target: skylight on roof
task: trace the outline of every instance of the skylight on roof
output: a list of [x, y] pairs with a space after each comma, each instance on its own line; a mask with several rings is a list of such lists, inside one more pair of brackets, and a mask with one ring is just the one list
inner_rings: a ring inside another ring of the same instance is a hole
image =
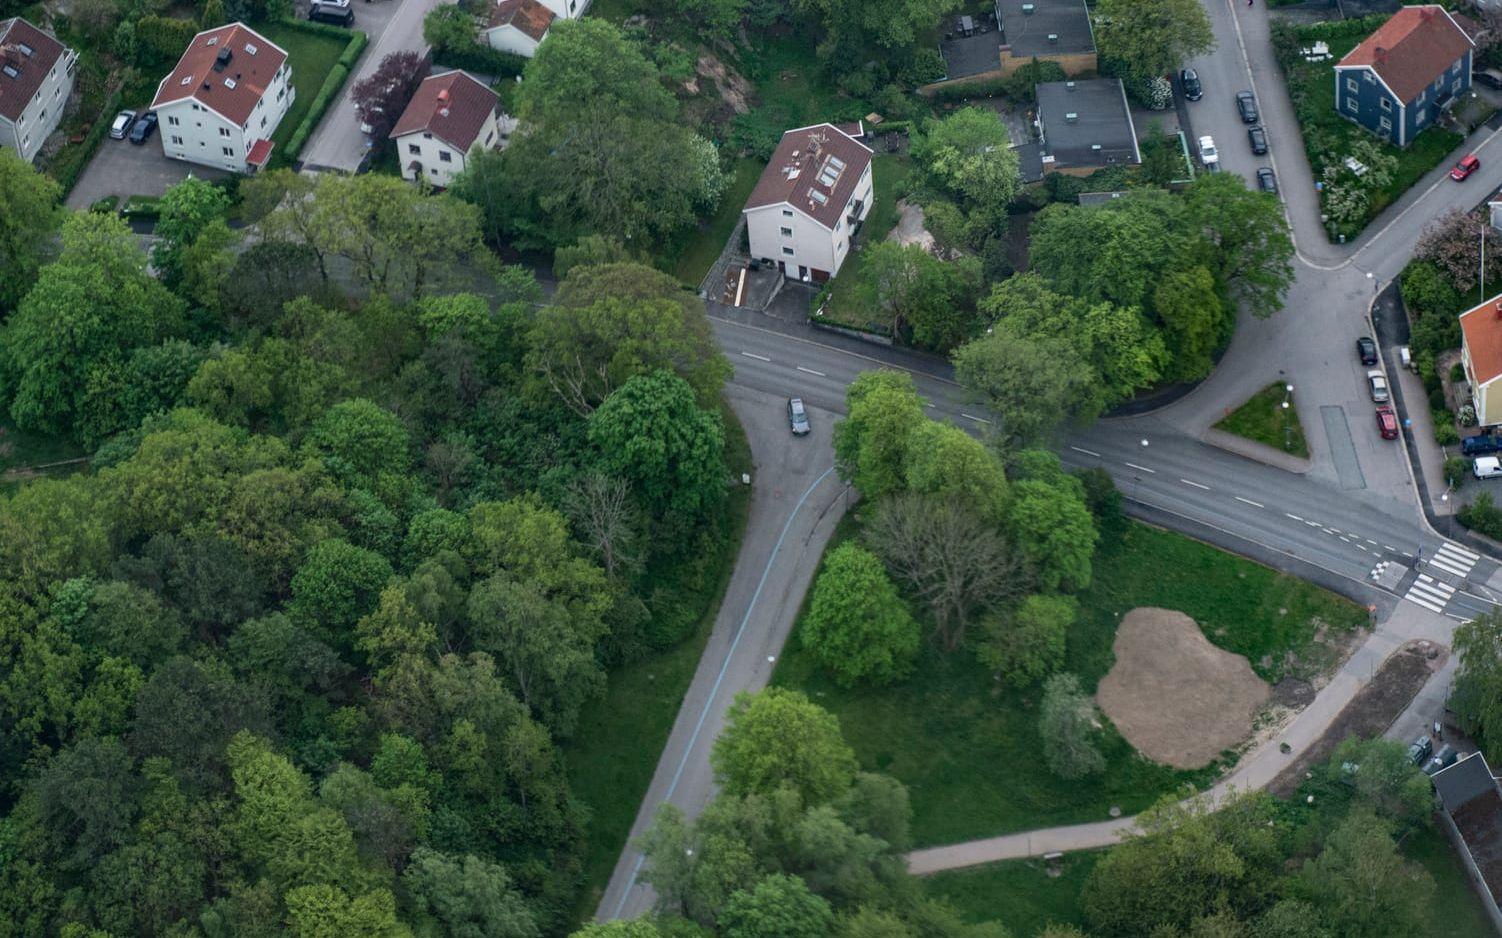
[[810, 190], [810, 195], [813, 201], [821, 205], [827, 204], [827, 197], [821, 192], [817, 190]]
[[34, 48], [23, 42], [17, 44], [20, 51], [24, 56], [31, 57], [34, 53]]
[[11, 65], [7, 64], [3, 66], [3, 73], [10, 78], [18, 78], [19, 73], [18, 70]]
[[180, 85], [185, 86], [191, 84], [193, 80], [193, 76], [189, 75], [183, 77], [180, 82]]
[[258, 48], [254, 43], [247, 42], [244, 46], [245, 52], [250, 55], [254, 55], [258, 53]]
[[212, 36], [207, 39], [206, 45], [211, 46], [216, 46], [220, 38], [217, 36]]
[[236, 87], [236, 83], [234, 79], [226, 77], [224, 80], [224, 84], [226, 88], [232, 90]]

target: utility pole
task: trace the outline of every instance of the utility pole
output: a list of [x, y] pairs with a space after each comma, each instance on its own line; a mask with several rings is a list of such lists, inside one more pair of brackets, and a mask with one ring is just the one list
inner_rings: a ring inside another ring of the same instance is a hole
[[1485, 301], [1485, 234], [1487, 225], [1483, 224], [1480, 231], [1480, 273], [1478, 289], [1479, 291], [1478, 304]]

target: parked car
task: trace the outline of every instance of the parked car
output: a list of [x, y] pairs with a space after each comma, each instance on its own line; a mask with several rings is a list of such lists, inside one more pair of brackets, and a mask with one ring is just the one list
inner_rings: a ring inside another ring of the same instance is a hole
[[1502, 439], [1492, 435], [1484, 433], [1462, 439], [1461, 444], [1461, 451], [1463, 455], [1472, 456], [1490, 455], [1502, 451]]
[[1399, 433], [1397, 418], [1391, 407], [1386, 405], [1379, 405], [1376, 410], [1376, 420], [1381, 438], [1385, 440], [1397, 440]]
[[1265, 130], [1259, 126], [1252, 126], [1247, 131], [1252, 151], [1254, 155], [1265, 155], [1268, 151], [1268, 145]]
[[147, 141], [157, 128], [158, 120], [156, 112], [152, 111], [147, 111], [136, 121], [129, 135], [129, 139], [132, 144], [141, 145]]
[[1473, 476], [1479, 480], [1494, 478], [1502, 476], [1502, 460], [1495, 456], [1484, 456], [1474, 459], [1472, 468]]
[[1411, 744], [1408, 750], [1409, 761], [1414, 765], [1422, 765], [1431, 755], [1433, 750], [1432, 741], [1428, 735], [1421, 735]]
[[1378, 353], [1375, 341], [1370, 336], [1361, 336], [1356, 341], [1356, 347], [1361, 364], [1365, 366], [1377, 365], [1378, 360]]
[[1473, 69], [1472, 76], [1474, 82], [1496, 89], [1502, 89], [1502, 72], [1494, 68]]
[[1431, 776], [1452, 765], [1458, 760], [1459, 754], [1453, 745], [1445, 744], [1439, 749], [1424, 767], [1425, 774]]
[[124, 110], [117, 115], [111, 125], [109, 134], [112, 139], [124, 139], [136, 118], [136, 112], [132, 110]]
[[1463, 181], [1480, 168], [1479, 159], [1473, 154], [1469, 154], [1460, 160], [1450, 172], [1450, 178], [1455, 181]]
[[1381, 370], [1374, 369], [1367, 372], [1367, 378], [1371, 397], [1374, 403], [1386, 403], [1391, 399], [1387, 379]]
[[806, 435], [810, 430], [810, 425], [805, 407], [800, 398], [790, 398], [787, 403], [787, 411], [791, 432], [795, 435]]
[[1199, 101], [1202, 96], [1202, 86], [1195, 70], [1191, 68], [1185, 68], [1180, 71], [1180, 80], [1185, 99], [1189, 101]]
[[353, 24], [355, 17], [354, 11], [349, 0], [312, 0], [307, 18], [311, 21], [320, 22], [347, 27]]
[[1262, 191], [1274, 194], [1277, 194], [1278, 188], [1274, 171], [1268, 167], [1262, 167], [1257, 170], [1257, 179], [1259, 187]]
[[1212, 137], [1208, 135], [1200, 136], [1198, 141], [1200, 158], [1207, 170], [1213, 171], [1218, 169], [1218, 152]]
[[1237, 108], [1243, 122], [1249, 124], [1256, 124], [1259, 120], [1259, 113], [1255, 98], [1251, 91], [1241, 91], [1236, 94], [1236, 100]]

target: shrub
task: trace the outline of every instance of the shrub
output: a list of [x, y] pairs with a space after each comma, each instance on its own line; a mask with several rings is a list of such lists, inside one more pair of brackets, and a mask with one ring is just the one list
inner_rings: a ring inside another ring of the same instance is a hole
[[1449, 380], [1453, 383], [1460, 383], [1466, 380], [1463, 364], [1456, 362], [1452, 367], [1449, 374]]
[[198, 30], [196, 24], [190, 21], [161, 16], [147, 15], [136, 22], [135, 33], [136, 64], [146, 68], [157, 68], [173, 64], [180, 58]]
[[1477, 496], [1473, 502], [1461, 508], [1455, 517], [1462, 525], [1494, 539], [1502, 539], [1502, 511], [1494, 506], [1490, 494], [1482, 493]]
[[[801, 628], [802, 642], [834, 676], [837, 683], [848, 688], [858, 682], [887, 683], [907, 675], [919, 645], [919, 630], [878, 558], [853, 542], [846, 542], [831, 550], [815, 583], [809, 608]], [[1062, 632], [1058, 642], [1062, 653]]]
[[1458, 445], [1460, 439], [1458, 431], [1454, 423], [1454, 415], [1447, 410], [1433, 412], [1435, 427], [1434, 435], [1436, 442], [1442, 446], [1451, 446]]
[[501, 78], [513, 78], [522, 74], [528, 60], [523, 56], [506, 52], [476, 42], [464, 48], [433, 48], [432, 57], [435, 65], [485, 74]]
[[367, 34], [361, 31], [355, 32], [338, 60], [338, 64], [342, 65], [352, 71], [360, 56], [369, 42]]
[[94, 213], [107, 214], [114, 212], [119, 204], [119, 197], [115, 195], [109, 195], [93, 202], [89, 207], [89, 211]]
[[1067, 77], [1061, 66], [1056, 62], [1039, 60], [1035, 58], [1002, 81], [1006, 96], [1020, 102], [1036, 102], [1036, 84], [1063, 80]]
[[1458, 456], [1445, 459], [1443, 467], [1443, 473], [1447, 484], [1454, 488], [1458, 488], [1463, 484], [1470, 469], [1470, 461], [1464, 457]]

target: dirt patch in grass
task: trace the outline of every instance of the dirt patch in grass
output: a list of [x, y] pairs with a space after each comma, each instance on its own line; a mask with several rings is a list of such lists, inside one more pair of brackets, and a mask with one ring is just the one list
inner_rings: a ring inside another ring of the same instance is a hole
[[1121, 733], [1143, 756], [1180, 769], [1195, 769], [1209, 764], [1225, 750], [1233, 749], [1251, 734], [1254, 718], [1270, 696], [1270, 688], [1253, 670], [1245, 657], [1227, 652], [1212, 644], [1191, 617], [1174, 610], [1146, 607], [1131, 610], [1122, 620], [1114, 640], [1115, 664], [1099, 685], [1096, 700]]
[[1288, 797], [1296, 790], [1311, 767], [1325, 761], [1339, 743], [1350, 737], [1368, 738], [1381, 735], [1404, 710], [1433, 673], [1442, 667], [1448, 656], [1448, 651], [1425, 641], [1405, 645], [1389, 657], [1368, 684], [1360, 689], [1315, 743], [1299, 755], [1270, 785], [1269, 790], [1280, 797]]

